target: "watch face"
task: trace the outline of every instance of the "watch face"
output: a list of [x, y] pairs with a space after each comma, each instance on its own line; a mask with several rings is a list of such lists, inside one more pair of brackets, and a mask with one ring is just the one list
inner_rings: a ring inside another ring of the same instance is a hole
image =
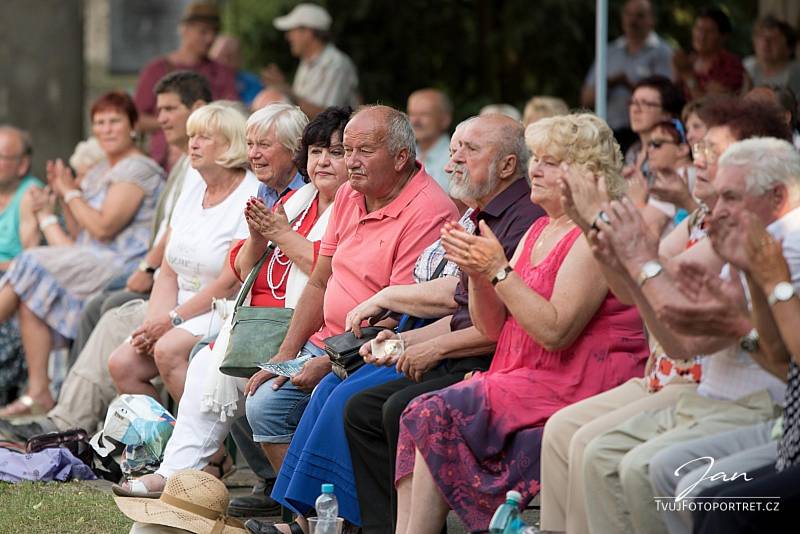
[[643, 271], [647, 277], [652, 277], [659, 273], [662, 268], [661, 265], [655, 262], [649, 262], [643, 266]]
[[790, 283], [786, 282], [781, 282], [776, 285], [773, 292], [777, 300], [781, 301], [785, 301], [790, 299], [794, 294], [794, 288]]

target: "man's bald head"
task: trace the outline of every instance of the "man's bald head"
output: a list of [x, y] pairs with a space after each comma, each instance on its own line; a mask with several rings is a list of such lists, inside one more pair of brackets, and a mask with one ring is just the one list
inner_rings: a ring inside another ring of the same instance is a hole
[[349, 121], [344, 130], [343, 141], [345, 156], [351, 187], [365, 195], [369, 204], [371, 200], [384, 198], [392, 193], [400, 182], [409, 177], [414, 168], [415, 160], [414, 133], [406, 115], [402, 112], [387, 106], [376, 105], [361, 108]]
[[401, 111], [385, 105], [371, 105], [360, 108], [353, 116], [348, 125], [360, 116], [374, 124], [374, 132], [379, 136], [380, 140], [386, 143], [390, 154], [395, 156], [404, 149], [408, 151], [408, 157], [412, 165], [415, 161], [416, 155], [414, 139], [414, 132], [407, 115]]
[[489, 115], [476, 117], [475, 124], [484, 124], [491, 143], [496, 147], [498, 160], [512, 155], [516, 162], [516, 169], [512, 176], [516, 177], [523, 176], [527, 173], [530, 152], [525, 143], [524, 128], [520, 122], [504, 115], [491, 114]]
[[29, 134], [22, 130], [10, 125], [0, 125], [0, 183], [4, 184], [24, 177], [28, 172], [30, 168], [32, 151], [32, 147]]
[[448, 97], [442, 91], [432, 88], [426, 88], [415, 91], [408, 97], [407, 110], [418, 144], [426, 149], [431, 145], [443, 134], [449, 129], [452, 119], [452, 105]]

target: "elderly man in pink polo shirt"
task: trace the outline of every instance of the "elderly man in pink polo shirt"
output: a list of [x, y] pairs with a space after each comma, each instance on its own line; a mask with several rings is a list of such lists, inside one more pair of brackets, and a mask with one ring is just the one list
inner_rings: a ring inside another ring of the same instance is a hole
[[268, 459], [277, 472], [313, 389], [330, 371], [331, 363], [321, 348], [326, 337], [343, 333], [347, 313], [356, 305], [386, 286], [412, 283], [412, 273], [416, 260], [425, 248], [437, 239], [443, 222], [458, 217], [455, 205], [415, 159], [415, 136], [406, 114], [385, 106], [369, 106], [357, 112], [346, 126], [343, 140], [350, 179], [337, 192], [330, 224], [323, 239], [318, 260], [298, 304], [286, 337], [273, 362], [291, 360], [301, 352], [311, 353], [314, 357], [306, 363], [302, 371], [289, 381], [262, 371], [252, 377], [245, 390], [247, 396], [246, 410], [255, 441], [260, 442]]

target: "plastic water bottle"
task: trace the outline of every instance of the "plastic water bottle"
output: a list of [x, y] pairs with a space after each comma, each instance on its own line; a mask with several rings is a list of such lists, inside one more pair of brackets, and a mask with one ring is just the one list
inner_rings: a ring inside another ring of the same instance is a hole
[[506, 497], [506, 502], [499, 506], [492, 518], [489, 527], [490, 534], [520, 534], [525, 527], [525, 525], [521, 518], [519, 507], [522, 497], [520, 493], [512, 490], [507, 492]]
[[315, 506], [318, 519], [317, 534], [336, 534], [338, 513], [338, 502], [334, 492], [334, 484], [322, 484], [321, 488], [322, 494], [316, 499]]

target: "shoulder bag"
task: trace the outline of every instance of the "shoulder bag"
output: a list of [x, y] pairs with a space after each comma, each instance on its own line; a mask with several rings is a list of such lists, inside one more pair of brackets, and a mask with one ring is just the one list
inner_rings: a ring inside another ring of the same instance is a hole
[[282, 307], [259, 307], [243, 305], [252, 288], [254, 282], [266, 259], [273, 251], [275, 247], [271, 242], [260, 259], [248, 275], [235, 303], [228, 344], [223, 361], [219, 369], [223, 374], [243, 378], [249, 378], [259, 370], [258, 364], [268, 362], [270, 358], [276, 354], [287, 333], [294, 309]]

